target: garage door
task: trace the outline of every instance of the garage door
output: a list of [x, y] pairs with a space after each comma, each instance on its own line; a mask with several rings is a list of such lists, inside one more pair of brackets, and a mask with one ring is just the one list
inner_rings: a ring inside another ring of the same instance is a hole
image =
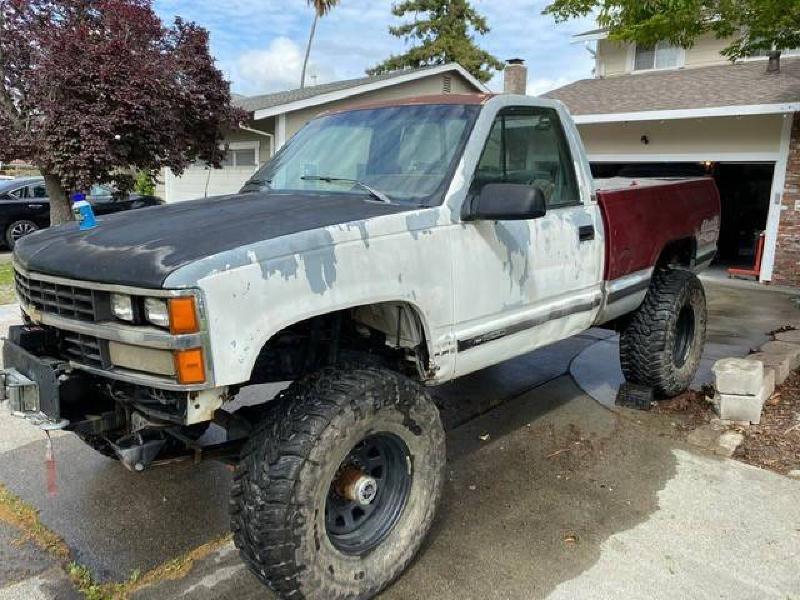
[[168, 203], [177, 202], [199, 198], [223, 195], [236, 193], [258, 168], [259, 142], [238, 142], [231, 143], [225, 160], [221, 169], [214, 169], [198, 165], [187, 168], [182, 176], [178, 177], [168, 170], [165, 179], [165, 198]]

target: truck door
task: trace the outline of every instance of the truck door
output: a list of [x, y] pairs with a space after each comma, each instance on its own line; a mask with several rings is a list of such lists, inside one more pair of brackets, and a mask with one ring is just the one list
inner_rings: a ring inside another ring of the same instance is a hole
[[454, 309], [457, 349], [456, 372], [461, 375], [575, 334], [589, 327], [596, 316], [601, 296], [603, 253], [603, 228], [598, 208], [589, 189], [582, 161], [572, 159], [584, 151], [576, 134], [568, 135], [556, 109], [542, 106], [510, 106], [500, 110], [495, 118], [469, 188], [467, 202], [488, 183], [510, 183], [536, 187], [542, 191], [547, 201], [547, 214], [537, 219], [509, 221], [467, 221], [454, 232]]

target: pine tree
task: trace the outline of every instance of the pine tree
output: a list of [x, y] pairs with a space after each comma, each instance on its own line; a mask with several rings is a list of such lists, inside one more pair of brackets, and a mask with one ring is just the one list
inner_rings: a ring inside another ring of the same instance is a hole
[[392, 7], [392, 14], [401, 19], [411, 12], [414, 16], [413, 22], [390, 27], [390, 34], [417, 43], [403, 54], [392, 56], [367, 72], [371, 75], [404, 68], [413, 68], [457, 62], [483, 83], [491, 79], [493, 71], [503, 68], [503, 62], [478, 46], [473, 36], [487, 34], [490, 30], [485, 18], [476, 11], [468, 0], [404, 0]]

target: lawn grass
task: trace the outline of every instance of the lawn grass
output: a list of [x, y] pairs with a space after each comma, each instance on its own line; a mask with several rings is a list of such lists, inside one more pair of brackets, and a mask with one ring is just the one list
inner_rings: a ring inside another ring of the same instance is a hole
[[16, 294], [14, 288], [14, 273], [11, 263], [0, 264], [0, 305], [9, 304], [16, 302]]

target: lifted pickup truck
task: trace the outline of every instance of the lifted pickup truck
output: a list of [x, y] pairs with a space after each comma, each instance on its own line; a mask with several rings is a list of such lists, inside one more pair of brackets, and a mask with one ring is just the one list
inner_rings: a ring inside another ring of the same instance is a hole
[[[138, 471], [165, 460], [206, 455], [236, 463], [230, 515], [236, 544], [253, 572], [282, 598], [369, 599], [395, 579], [412, 560], [432, 522], [444, 483], [445, 435], [428, 388], [598, 326], [615, 327], [621, 334], [621, 361], [626, 378], [667, 397], [682, 392], [693, 378], [703, 349], [706, 323], [705, 295], [695, 273], [714, 258], [720, 222], [719, 196], [711, 179], [593, 181], [578, 131], [561, 103], [506, 95], [428, 97], [322, 115], [306, 126], [234, 196], [205, 199], [106, 217], [90, 232], [67, 224], [23, 238], [15, 250], [16, 285], [25, 321], [4, 342], [5, 390], [13, 411], [43, 426], [67, 428], [99, 451]], [[292, 381], [277, 398], [234, 412], [234, 398], [243, 385]], [[227, 430], [227, 442], [205, 448], [197, 442], [211, 421]]]

